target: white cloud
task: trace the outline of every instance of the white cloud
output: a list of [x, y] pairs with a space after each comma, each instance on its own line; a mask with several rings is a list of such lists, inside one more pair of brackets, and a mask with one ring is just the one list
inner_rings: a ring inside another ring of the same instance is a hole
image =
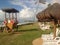
[[39, 2], [45, 4], [46, 0], [39, 0]]
[[34, 10], [33, 10], [30, 8], [26, 8], [22, 9], [19, 13], [19, 14], [18, 18], [19, 22], [31, 21], [36, 21], [36, 16], [35, 18]]
[[[49, 3], [54, 4], [52, 3], [58, 2], [58, 4], [60, 0], [46, 0], [45, 4], [40, 3], [36, 2], [38, 0], [11, 0], [10, 3], [14, 5], [18, 5], [24, 7], [24, 8], [20, 11], [19, 16], [18, 18], [22, 19], [21, 18], [25, 20], [33, 20], [36, 16], [37, 13], [47, 8], [47, 7]], [[27, 5], [28, 3], [29, 7]], [[42, 1], [43, 0], [41, 0], [41, 1]], [[26, 5], [26, 3], [27, 3], [27, 4]], [[36, 3], [36, 4], [35, 5], [35, 3]], [[34, 14], [35, 14], [35, 15], [34, 16]]]
[[[18, 17], [19, 19], [30, 20], [34, 20], [36, 16], [37, 13], [45, 9], [46, 7], [47, 9], [47, 6], [50, 2], [52, 4], [56, 2], [60, 3], [60, 0], [46, 0], [46, 3], [45, 1], [46, 4], [44, 4], [36, 2], [38, 0], [10, 0], [9, 2], [14, 5], [18, 5], [23, 7], [23, 8], [20, 12]], [[3, 17], [4, 19], [4, 14], [0, 9], [0, 19], [1, 21]], [[29, 7], [27, 5], [28, 3]], [[42, 1], [44, 0], [40, 0]], [[27, 4], [26, 5], [26, 3], [27, 3]], [[35, 5], [35, 3], [36, 3], [36, 4]]]
[[53, 0], [53, 3], [60, 3], [60, 0]]
[[24, 8], [26, 9], [22, 9], [20, 12], [20, 18], [24, 18], [25, 19], [29, 18], [30, 19], [34, 17], [34, 11], [33, 10], [29, 8]]
[[27, 7], [24, 3], [23, 1], [19, 0], [11, 0], [10, 3], [14, 5], [18, 5], [24, 7], [22, 8], [27, 8]]
[[[32, 20], [36, 17], [36, 13], [39, 12], [47, 7], [47, 2], [46, 4], [38, 3], [38, 1], [36, 0], [12, 0], [14, 1], [11, 0], [10, 3], [14, 5], [18, 5], [24, 7], [20, 12], [19, 15], [21, 15], [17, 18], [22, 18], [28, 20]], [[27, 5], [28, 3], [29, 7]], [[43, 0], [41, 0], [41, 1], [42, 1]], [[26, 3], [27, 3], [27, 4], [26, 5]], [[36, 3], [36, 4], [35, 5], [35, 3]], [[38, 4], [39, 4], [39, 5], [38, 6]]]
[[0, 12], [0, 20], [4, 20], [4, 13], [1, 9]]
[[[47, 4], [45, 4], [39, 3], [35, 4], [37, 0], [10, 0], [9, 2], [14, 5], [18, 5], [24, 7], [20, 12], [18, 17], [19, 19], [30, 20], [34, 20], [34, 19], [36, 16], [36, 11], [37, 13], [45, 9], [46, 7], [47, 9], [47, 6], [50, 2], [51, 4], [56, 3], [60, 3], [60, 0], [46, 0], [46, 2], [45, 3]], [[2, 10], [0, 10], [0, 20], [3, 20], [4, 18], [4, 12], [3, 14]], [[28, 3], [29, 7], [27, 5]], [[41, 1], [42, 1], [43, 0], [41, 0]], [[26, 3], [27, 3], [27, 4], [26, 5]], [[38, 4], [39, 4], [39, 5], [38, 6]]]
[[56, 3], [60, 3], [60, 0], [45, 0], [49, 3], [52, 4]]
[[47, 5], [50, 3], [46, 2], [45, 4], [41, 4], [40, 2], [38, 10], [40, 9], [41, 11], [47, 8]]
[[[18, 5], [24, 7], [25, 8], [29, 7], [27, 5], [28, 3], [30, 9], [31, 6], [32, 8], [36, 7], [37, 2], [38, 4], [39, 2], [40, 1], [40, 4], [41, 3], [45, 2], [45, 0], [11, 0], [9, 2], [14, 5]], [[26, 3], [27, 3], [27, 4], [26, 4]]]

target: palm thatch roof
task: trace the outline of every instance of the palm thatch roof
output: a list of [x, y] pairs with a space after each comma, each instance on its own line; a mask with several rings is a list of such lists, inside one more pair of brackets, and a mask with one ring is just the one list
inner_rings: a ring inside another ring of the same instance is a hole
[[19, 12], [19, 11], [13, 8], [3, 8], [2, 11], [9, 13], [15, 13]]
[[53, 20], [57, 21], [55, 20], [60, 20], [60, 4], [58, 3], [54, 3], [54, 4], [50, 6], [43, 11], [38, 13], [36, 17], [38, 18], [38, 21], [51, 21]]
[[54, 25], [54, 39], [56, 36], [56, 24], [59, 24], [60, 18], [60, 4], [56, 3], [52, 5], [51, 5], [43, 11], [40, 13], [38, 13], [36, 17], [38, 18], [38, 21], [42, 22], [41, 21], [43, 22], [46, 21], [44, 22], [51, 21], [49, 22], [53, 21]]

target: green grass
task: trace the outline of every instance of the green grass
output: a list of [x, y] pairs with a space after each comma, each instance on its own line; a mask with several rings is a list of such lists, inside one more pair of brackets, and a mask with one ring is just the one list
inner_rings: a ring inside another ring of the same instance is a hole
[[19, 31], [18, 29], [19, 33], [12, 34], [4, 33], [5, 32], [1, 33], [0, 34], [0, 45], [32, 45], [32, 41], [37, 38], [41, 37], [42, 34], [47, 34], [51, 32], [51, 30], [47, 31], [49, 30], [44, 31], [40, 30], [38, 24], [36, 23], [32, 24], [34, 25], [29, 25], [19, 26]]

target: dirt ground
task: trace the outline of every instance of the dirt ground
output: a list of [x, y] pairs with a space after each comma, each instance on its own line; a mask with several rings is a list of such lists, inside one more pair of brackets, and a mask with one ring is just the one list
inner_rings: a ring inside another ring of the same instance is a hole
[[43, 45], [43, 40], [40, 38], [36, 38], [38, 39], [33, 40], [32, 44], [35, 45]]

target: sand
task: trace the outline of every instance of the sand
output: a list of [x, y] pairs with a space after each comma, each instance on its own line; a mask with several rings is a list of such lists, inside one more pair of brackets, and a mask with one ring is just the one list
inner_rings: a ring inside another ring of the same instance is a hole
[[36, 38], [38, 39], [33, 40], [32, 44], [35, 45], [42, 45], [43, 44], [43, 40], [40, 38]]

